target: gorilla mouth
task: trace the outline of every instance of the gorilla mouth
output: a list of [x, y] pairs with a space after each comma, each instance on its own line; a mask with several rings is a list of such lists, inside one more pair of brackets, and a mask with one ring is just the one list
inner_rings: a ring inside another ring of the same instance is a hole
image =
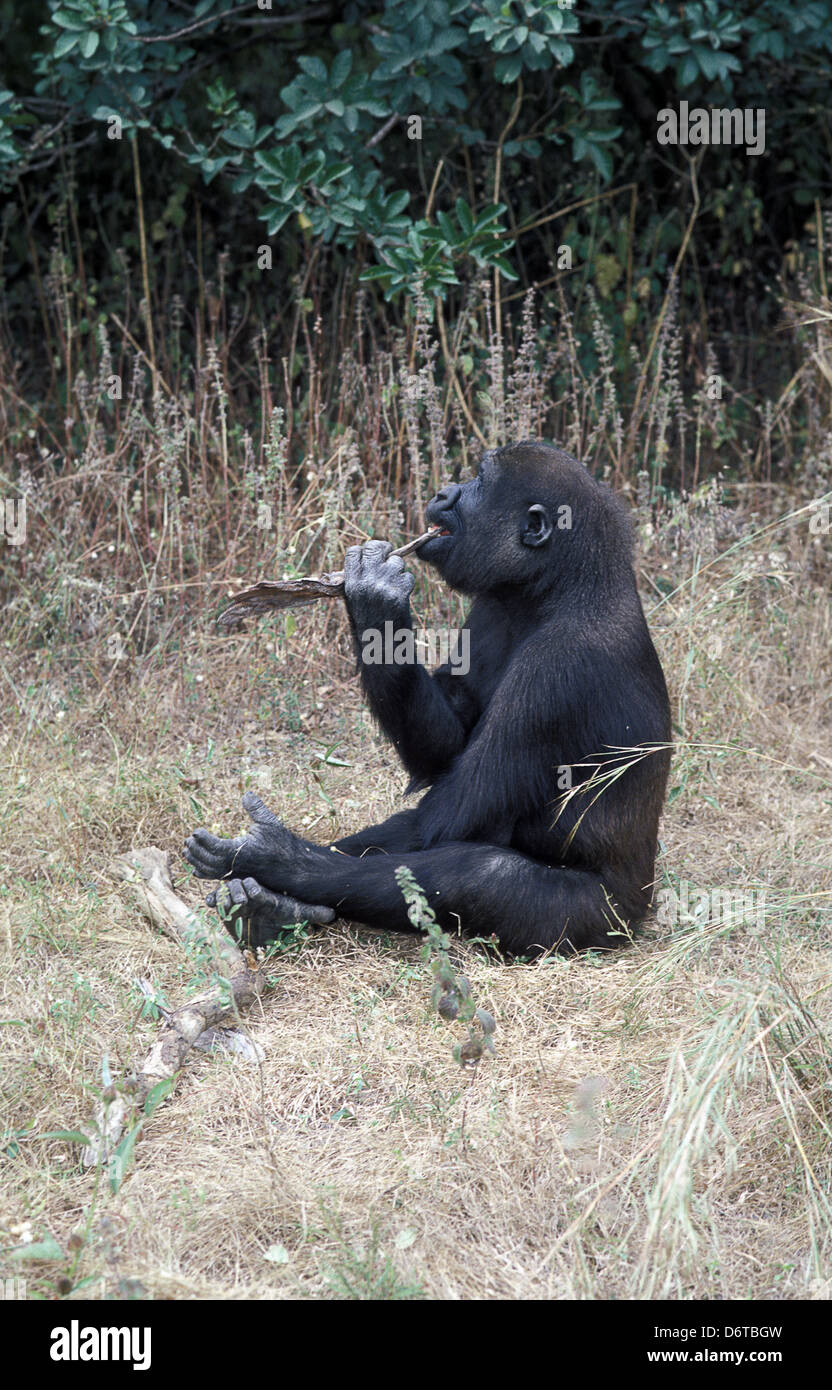
[[426, 512], [426, 519], [432, 533], [424, 548], [426, 560], [434, 548], [438, 553], [441, 548], [438, 542], [445, 542], [454, 537], [458, 529], [456, 516], [452, 513], [450, 508], [444, 508], [439, 511], [439, 515], [431, 515], [432, 507], [429, 503]]

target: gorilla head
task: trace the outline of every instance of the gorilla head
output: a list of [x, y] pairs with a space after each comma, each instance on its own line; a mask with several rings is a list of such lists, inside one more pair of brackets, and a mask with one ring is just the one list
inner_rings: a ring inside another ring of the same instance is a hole
[[444, 487], [425, 509], [429, 524], [441, 526], [444, 533], [421, 545], [419, 557], [435, 567], [450, 586], [468, 595], [509, 595], [520, 588], [525, 598], [579, 587], [583, 596], [630, 568], [632, 547], [630, 525], [624, 505], [605, 485], [595, 480], [581, 463], [563, 451], [537, 441], [525, 441], [484, 453], [476, 479]]

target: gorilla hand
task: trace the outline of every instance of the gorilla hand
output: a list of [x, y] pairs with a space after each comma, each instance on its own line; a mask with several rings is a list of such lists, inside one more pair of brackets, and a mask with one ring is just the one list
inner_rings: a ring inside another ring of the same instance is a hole
[[205, 901], [208, 906], [216, 908], [227, 930], [237, 942], [250, 949], [264, 947], [277, 938], [284, 927], [303, 921], [319, 926], [334, 921], [335, 913], [331, 908], [303, 903], [292, 897], [274, 893], [257, 882], [254, 878], [224, 880], [219, 887], [208, 894]]
[[344, 583], [347, 608], [353, 628], [359, 634], [367, 628], [380, 628], [387, 619], [397, 619], [400, 626], [410, 626], [409, 597], [414, 585], [414, 577], [406, 570], [403, 558], [391, 554], [393, 547], [389, 542], [373, 540], [347, 550], [344, 565]]
[[303, 879], [323, 852], [320, 848], [308, 844], [285, 827], [254, 792], [246, 792], [241, 803], [252, 821], [247, 835], [229, 839], [220, 838], [203, 828], [196, 829], [185, 843], [184, 855], [199, 877], [211, 879], [255, 879], [258, 883], [276, 891], [303, 895]]

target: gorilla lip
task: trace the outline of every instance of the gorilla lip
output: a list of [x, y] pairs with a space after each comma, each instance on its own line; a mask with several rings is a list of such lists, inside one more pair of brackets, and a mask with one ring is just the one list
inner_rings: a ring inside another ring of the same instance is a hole
[[420, 557], [423, 553], [425, 561], [430, 562], [431, 546], [441, 540], [452, 538], [453, 533], [446, 528], [442, 528], [435, 526], [428, 540], [419, 549]]

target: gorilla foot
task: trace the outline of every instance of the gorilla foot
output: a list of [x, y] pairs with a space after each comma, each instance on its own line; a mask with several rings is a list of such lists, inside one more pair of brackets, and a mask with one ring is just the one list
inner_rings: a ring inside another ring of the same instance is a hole
[[324, 925], [333, 922], [336, 914], [332, 908], [305, 903], [287, 895], [276, 893], [266, 888], [251, 877], [225, 881], [207, 895], [205, 904], [216, 909], [228, 931], [237, 942], [250, 949], [266, 946], [279, 937], [281, 929], [299, 922]]
[[218, 837], [205, 828], [197, 828], [185, 842], [184, 856], [194, 869], [198, 877], [219, 880], [233, 877], [240, 880], [252, 878], [275, 889], [286, 887], [303, 894], [302, 880], [304, 871], [309, 869], [313, 854], [321, 855], [323, 851], [306, 843], [284, 826], [255, 793], [248, 791], [241, 801], [250, 819], [248, 834], [231, 839]]

